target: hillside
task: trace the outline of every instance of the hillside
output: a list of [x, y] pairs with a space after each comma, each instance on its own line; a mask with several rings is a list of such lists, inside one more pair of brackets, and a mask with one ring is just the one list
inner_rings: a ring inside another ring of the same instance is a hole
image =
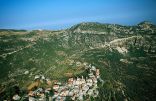
[[0, 95], [0, 99], [8, 99], [12, 96], [11, 91], [12, 87], [17, 86], [23, 89], [27, 88], [31, 84], [34, 79], [34, 76], [40, 74], [45, 76], [52, 80], [57, 80], [64, 81], [69, 77], [65, 74], [69, 73], [72, 74], [72, 77], [76, 77], [82, 74], [85, 74], [85, 69], [83, 65], [85, 63], [91, 64], [95, 66], [101, 70], [101, 78], [105, 81], [104, 85], [100, 86], [99, 91], [99, 95], [96, 100], [103, 101], [155, 101], [156, 99], [155, 93], [156, 87], [156, 25], [146, 21], [142, 22], [135, 26], [124, 26], [116, 24], [106, 24], [90, 22], [82, 23], [75, 25], [68, 29], [64, 30], [55, 31], [47, 30], [34, 30], [30, 31], [22, 30], [14, 30], [10, 29], [6, 30], [4, 29], [0, 30]]

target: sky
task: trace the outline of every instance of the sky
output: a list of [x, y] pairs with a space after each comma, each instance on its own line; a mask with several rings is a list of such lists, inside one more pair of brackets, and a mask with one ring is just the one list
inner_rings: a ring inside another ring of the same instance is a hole
[[36, 29], [48, 29], [55, 30], [68, 28], [76, 24], [83, 22], [93, 22], [108, 23], [112, 23], [126, 25], [135, 25], [143, 21], [150, 21], [155, 24], [156, 24], [156, 0], [0, 0], [0, 29], [25, 29], [29, 30]]

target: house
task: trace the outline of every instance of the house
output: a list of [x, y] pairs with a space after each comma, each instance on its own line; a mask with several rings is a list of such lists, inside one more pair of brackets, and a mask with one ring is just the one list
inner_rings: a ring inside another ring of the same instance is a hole
[[93, 95], [93, 89], [89, 89], [87, 93], [90, 97], [91, 96]]
[[75, 85], [80, 85], [80, 78], [77, 77], [77, 80], [75, 81]]
[[78, 99], [79, 101], [83, 101], [83, 91], [81, 90], [80, 89]]
[[68, 84], [71, 85], [73, 84], [74, 79], [73, 78], [69, 78], [68, 80]]
[[80, 84], [85, 84], [86, 82], [84, 78], [83, 79], [83, 75], [80, 81]]
[[89, 89], [89, 86], [86, 84], [85, 84], [82, 86], [82, 90], [84, 94], [84, 96]]
[[93, 91], [93, 97], [97, 97], [99, 95], [99, 91], [97, 89]]
[[11, 98], [15, 101], [17, 101], [21, 99], [21, 97], [17, 94], [15, 95]]
[[44, 80], [45, 80], [45, 76], [43, 75], [41, 75], [41, 79]]
[[29, 91], [28, 96], [32, 96], [30, 97], [34, 96], [34, 95], [33, 91]]
[[91, 70], [89, 74], [88, 74], [90, 78], [93, 78], [94, 76], [93, 72]]
[[98, 82], [96, 77], [93, 77], [92, 79], [94, 84], [98, 84], [96, 83]]
[[100, 73], [99, 69], [96, 69], [96, 77], [99, 78], [100, 77]]
[[86, 81], [88, 82], [86, 83], [90, 88], [93, 84], [93, 83], [92, 79], [87, 79]]
[[56, 83], [53, 87], [53, 88], [56, 92], [59, 88], [59, 85], [57, 84]]
[[94, 71], [96, 71], [96, 67], [95, 66], [91, 66], [91, 70]]
[[74, 95], [74, 91], [72, 89], [70, 92], [69, 90], [68, 96], [73, 96]]
[[85, 62], [83, 64], [84, 66], [88, 66], [86, 65], [89, 63]]
[[47, 85], [51, 86], [52, 84], [53, 83], [49, 80], [51, 79], [46, 79], [46, 81]]
[[33, 97], [29, 97], [29, 101], [36, 101], [38, 100]]
[[35, 80], [40, 79], [40, 76], [39, 75], [35, 75], [34, 81]]

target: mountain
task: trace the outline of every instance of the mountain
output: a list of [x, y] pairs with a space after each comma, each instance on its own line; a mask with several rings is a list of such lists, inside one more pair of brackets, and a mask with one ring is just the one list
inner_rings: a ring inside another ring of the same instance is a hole
[[99, 96], [96, 100], [103, 101], [145, 101], [155, 101], [156, 99], [155, 95], [156, 85], [156, 68], [155, 70], [156, 62], [156, 25], [146, 21], [142, 22], [135, 26], [124, 26], [116, 24], [105, 24], [94, 22], [87, 22], [78, 24], [71, 27], [65, 30], [54, 31], [48, 30], [33, 30], [33, 31], [5, 29], [0, 30], [0, 83], [0, 99], [4, 100], [12, 96], [11, 92], [12, 87], [17, 86], [24, 89], [34, 80], [34, 76], [39, 74], [44, 75], [49, 78], [53, 80], [59, 80], [64, 81], [68, 78], [67, 73], [71, 73], [73, 77], [79, 76], [85, 72], [83, 65], [83, 63], [91, 64], [95, 66], [101, 70], [101, 77], [105, 82], [103, 86], [100, 86], [99, 91], [100, 91]]

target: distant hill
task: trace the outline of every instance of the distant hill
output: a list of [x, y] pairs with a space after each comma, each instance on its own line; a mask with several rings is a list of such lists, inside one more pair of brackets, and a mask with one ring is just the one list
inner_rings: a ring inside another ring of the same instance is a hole
[[0, 29], [0, 32], [7, 31], [20, 32], [26, 32], [28, 30], [21, 30], [9, 29]]

